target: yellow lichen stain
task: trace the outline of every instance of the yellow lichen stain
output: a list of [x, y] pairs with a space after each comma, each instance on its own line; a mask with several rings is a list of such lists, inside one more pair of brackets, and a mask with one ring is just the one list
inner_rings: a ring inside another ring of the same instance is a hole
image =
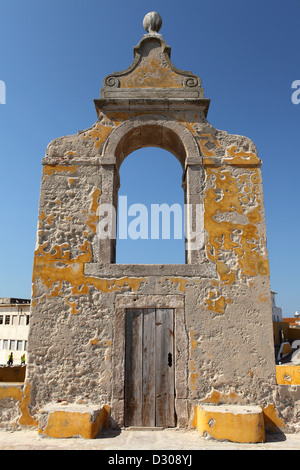
[[86, 139], [91, 138], [94, 142], [94, 147], [98, 149], [101, 145], [106, 139], [112, 130], [113, 128], [104, 120], [105, 121], [101, 121], [101, 123], [97, 123], [92, 129], [85, 132], [84, 133], [81, 137], [82, 139]]
[[258, 296], [259, 301], [263, 303], [265, 303], [269, 301], [269, 297], [265, 295], [261, 294]]
[[[207, 179], [213, 182], [213, 187], [209, 186], [206, 192], [204, 202], [205, 207], [204, 218], [204, 223], [208, 236], [206, 248], [208, 258], [216, 264], [219, 281], [219, 290], [223, 286], [232, 284], [236, 281], [238, 272], [241, 280], [261, 274], [259, 275], [269, 276], [269, 262], [264, 250], [261, 250], [262, 236], [259, 232], [257, 224], [261, 221], [261, 212], [262, 208], [259, 193], [260, 176], [257, 168], [248, 169], [248, 173], [235, 176], [224, 166], [217, 168], [206, 168]], [[215, 294], [212, 290], [206, 300], [207, 308], [221, 314], [229, 300], [220, 295], [217, 299]], [[247, 215], [248, 222], [240, 223], [222, 219], [221, 214], [229, 214], [234, 212], [242, 216]], [[234, 265], [228, 265], [224, 259], [223, 255], [231, 251], [236, 260]], [[247, 201], [243, 198], [247, 189]], [[247, 206], [251, 201], [251, 211]]]
[[[71, 291], [70, 296], [64, 298], [66, 302], [71, 308], [71, 314], [80, 313], [80, 310], [74, 297], [77, 294], [87, 294], [90, 286], [93, 286], [103, 292], [107, 293], [121, 290], [123, 286], [128, 286], [134, 291], [138, 289], [141, 283], [147, 280], [144, 278], [135, 278], [123, 277], [119, 279], [112, 279], [88, 277], [84, 276], [84, 269], [85, 263], [91, 262], [91, 251], [90, 244], [86, 241], [79, 248], [83, 252], [74, 258], [70, 258], [70, 251], [67, 243], [60, 245], [56, 245], [51, 249], [48, 248], [47, 242], [39, 246], [36, 251], [34, 256], [33, 285], [38, 278], [49, 290], [49, 294], [38, 300], [42, 302], [46, 298], [57, 296], [62, 296], [62, 291], [63, 283], [69, 282], [71, 286]], [[32, 294], [35, 295], [35, 287]]]
[[43, 170], [46, 177], [53, 176], [55, 172], [56, 173], [68, 172], [73, 173], [77, 170], [78, 167], [77, 166], [65, 165], [45, 165]]
[[[63, 298], [70, 308], [73, 315], [81, 312], [77, 302], [74, 298], [75, 295], [88, 294], [89, 286], [93, 286], [104, 292], [112, 292], [116, 290], [120, 290], [123, 286], [129, 286], [134, 290], [139, 288], [140, 283], [146, 279], [139, 279], [124, 277], [120, 279], [104, 279], [88, 277], [84, 277], [84, 265], [91, 261], [91, 249], [89, 241], [85, 241], [82, 245], [78, 247], [80, 254], [73, 258], [71, 257], [69, 244], [65, 243], [49, 247], [47, 241], [37, 247], [34, 258], [33, 284], [38, 277], [51, 292], [38, 300], [43, 301], [47, 298], [59, 296], [63, 296], [63, 282], [70, 282], [72, 287], [70, 295]], [[95, 234], [98, 217], [97, 213], [99, 202], [100, 190], [95, 188], [91, 196], [92, 202], [87, 218], [86, 224]], [[44, 212], [41, 212], [40, 220], [44, 221], [47, 217]], [[38, 299], [34, 299], [35, 306]], [[85, 231], [87, 237], [89, 233]], [[49, 221], [52, 222], [51, 216]]]
[[183, 292], [185, 292], [185, 288], [186, 284], [188, 281], [184, 279], [177, 277], [175, 277], [169, 278], [166, 277], [161, 280], [164, 282], [168, 280], [170, 280], [170, 281], [178, 286], [180, 291]]
[[30, 386], [27, 382], [23, 390], [18, 386], [4, 387], [0, 386], [0, 400], [5, 399], [12, 399], [17, 400], [20, 404], [21, 417], [18, 419], [18, 423], [25, 426], [38, 426], [38, 421], [33, 419], [29, 411], [28, 406], [30, 402]]
[[270, 432], [278, 432], [278, 429], [286, 428], [286, 424], [283, 419], [279, 418], [277, 414], [277, 410], [275, 408], [274, 404], [268, 404], [266, 407], [262, 408], [266, 430]]
[[209, 133], [200, 133], [202, 134], [198, 135], [198, 139], [202, 154], [206, 157], [203, 161], [204, 164], [207, 164], [211, 162], [210, 157], [214, 157], [215, 153], [214, 149], [216, 148], [220, 148], [221, 146], [218, 140], [217, 140]]
[[225, 159], [232, 165], [244, 165], [246, 166], [251, 165], [255, 165], [260, 164], [260, 160], [254, 152], [241, 150], [239, 152], [235, 145], [233, 145], [227, 149], [226, 150], [226, 154]]
[[196, 390], [196, 382], [199, 377], [196, 366], [195, 367], [194, 356], [194, 350], [195, 350], [197, 346], [197, 342], [194, 338], [195, 333], [194, 331], [190, 331], [190, 340], [191, 344], [190, 355], [190, 374], [189, 378], [190, 388], [192, 390]]
[[152, 59], [150, 60], [144, 61], [136, 68], [134, 72], [129, 75], [124, 77], [120, 77], [120, 87], [123, 88], [170, 88], [181, 88], [183, 85], [182, 81], [182, 77], [179, 76], [168, 67], [164, 66], [156, 59]]
[[94, 345], [98, 344], [99, 340], [96, 338], [90, 340], [90, 345]]
[[201, 400], [200, 399], [201, 403], [208, 403], [217, 404], [215, 405], [222, 403], [222, 404], [233, 403], [237, 401], [238, 397], [238, 395], [234, 392], [222, 393], [216, 390], [213, 390], [210, 394], [210, 395]]
[[224, 296], [220, 295], [217, 298], [216, 294], [217, 296], [219, 293], [217, 290], [217, 294], [213, 291], [209, 291], [209, 298], [205, 299], [206, 307], [206, 309], [219, 314], [224, 314], [225, 310], [226, 304], [231, 303], [231, 299], [226, 299]]
[[96, 233], [97, 226], [96, 226], [98, 219], [98, 215], [99, 199], [100, 193], [101, 193], [99, 189], [95, 189], [92, 195], [92, 203], [88, 219], [86, 223], [92, 230], [93, 233]]
[[4, 387], [0, 385], [0, 400], [7, 398], [12, 399], [14, 399], [21, 402], [23, 395], [22, 391], [20, 387], [13, 386], [9, 387]]
[[[227, 220], [218, 222], [216, 219], [217, 214], [235, 212], [239, 214], [243, 214], [245, 207], [240, 198], [241, 194], [238, 184], [244, 181], [232, 177], [228, 170], [221, 169], [213, 169], [207, 168], [207, 176], [215, 178], [215, 187], [210, 188], [206, 191], [205, 204], [205, 215], [204, 219], [205, 227], [209, 236], [209, 241], [207, 245], [207, 253], [209, 258], [217, 263], [217, 267], [220, 278], [230, 285], [233, 283], [236, 277], [236, 269], [225, 268], [224, 263], [219, 258], [221, 250], [226, 251], [232, 250], [237, 258], [237, 268], [241, 269], [241, 274], [245, 276], [254, 276], [258, 274], [268, 275], [268, 259], [260, 254], [259, 245], [260, 235], [256, 224], [261, 218], [260, 214], [261, 206], [258, 199], [258, 205], [247, 215], [252, 223], [238, 223]], [[251, 169], [251, 176], [259, 177], [256, 174], [257, 169]], [[217, 198], [219, 191], [221, 191], [223, 198]], [[257, 183], [259, 180], [252, 178], [253, 182]]]
[[[80, 311], [76, 309], [77, 305], [77, 302], [70, 302], [66, 297], [65, 299], [66, 303], [71, 307], [71, 312], [72, 314], [76, 314], [80, 312]], [[52, 292], [51, 295], [52, 297]]]
[[30, 401], [30, 391], [31, 387], [29, 383], [26, 383], [25, 387], [24, 388], [23, 395], [20, 406], [22, 415], [20, 419], [19, 420], [19, 424], [23, 425], [32, 426], [38, 426], [38, 420], [35, 420], [31, 415], [28, 408]]

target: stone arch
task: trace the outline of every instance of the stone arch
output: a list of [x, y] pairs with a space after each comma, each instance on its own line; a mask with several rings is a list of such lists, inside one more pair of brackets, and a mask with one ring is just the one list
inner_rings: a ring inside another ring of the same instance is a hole
[[161, 115], [147, 115], [145, 116], [138, 116], [127, 120], [118, 126], [109, 136], [103, 148], [101, 156], [101, 163], [112, 164], [118, 169], [125, 158], [134, 151], [144, 147], [159, 147], [172, 153], [180, 162], [184, 170], [189, 164], [202, 165], [202, 156], [196, 140], [191, 132], [183, 125], [176, 121]]
[[[102, 176], [102, 192], [100, 198], [100, 204], [107, 204], [114, 207], [117, 214], [118, 189], [120, 185], [119, 168], [126, 157], [131, 153], [141, 148], [148, 147], [159, 147], [172, 153], [179, 161], [183, 169], [182, 184], [184, 192], [184, 200], [188, 207], [195, 207], [202, 203], [202, 192], [204, 181], [204, 174], [202, 162], [202, 156], [196, 140], [192, 133], [183, 125], [177, 121], [162, 115], [151, 114], [136, 116], [125, 121], [112, 131], [104, 144], [100, 158], [100, 164]], [[107, 264], [114, 263], [116, 258], [116, 238], [111, 238], [107, 240], [101, 240], [100, 254], [101, 264]], [[199, 264], [201, 256], [199, 250], [190, 250], [187, 242], [186, 247], [186, 264]], [[191, 217], [188, 212], [187, 219]]]

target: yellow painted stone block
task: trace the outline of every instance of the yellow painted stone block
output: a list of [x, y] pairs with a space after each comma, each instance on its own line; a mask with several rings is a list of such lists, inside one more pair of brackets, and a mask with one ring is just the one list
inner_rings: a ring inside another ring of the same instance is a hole
[[276, 365], [276, 376], [277, 384], [280, 385], [300, 385], [300, 365]]
[[264, 419], [262, 409], [257, 406], [219, 405], [215, 406], [209, 405], [207, 406], [197, 406], [195, 410], [195, 417], [193, 421], [201, 435], [205, 436], [209, 436], [217, 440], [228, 440], [233, 442], [246, 443], [265, 442], [265, 434]]
[[40, 424], [46, 421], [41, 419], [38, 432], [48, 437], [59, 438], [82, 437], [86, 439], [94, 439], [102, 429], [107, 426], [108, 419], [110, 410], [109, 406], [105, 405], [101, 408], [94, 407], [86, 405], [66, 405], [62, 406], [58, 405], [51, 405], [45, 407], [41, 412], [41, 414], [47, 415], [46, 425], [45, 425]]

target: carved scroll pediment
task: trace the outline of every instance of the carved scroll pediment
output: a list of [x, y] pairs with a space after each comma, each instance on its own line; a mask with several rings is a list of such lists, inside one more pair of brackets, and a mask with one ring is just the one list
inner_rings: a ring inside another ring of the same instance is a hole
[[170, 97], [193, 98], [204, 98], [203, 88], [201, 86], [201, 79], [196, 75], [190, 72], [180, 70], [173, 65], [170, 58], [170, 48], [163, 39], [161, 34], [159, 34], [149, 27], [148, 32], [134, 49], [134, 59], [131, 65], [124, 71], [116, 72], [105, 77], [101, 94], [101, 98], [141, 97], [146, 98], [148, 93], [149, 98], [166, 98]]

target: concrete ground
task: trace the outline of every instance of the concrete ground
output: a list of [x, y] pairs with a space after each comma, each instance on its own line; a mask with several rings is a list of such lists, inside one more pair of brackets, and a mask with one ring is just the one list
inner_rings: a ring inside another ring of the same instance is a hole
[[227, 441], [218, 441], [203, 438], [197, 430], [168, 429], [164, 430], [124, 430], [118, 431], [110, 430], [106, 430], [95, 439], [88, 440], [81, 438], [74, 438], [60, 439], [45, 437], [38, 434], [36, 429], [25, 429], [13, 431], [0, 430], [0, 450], [98, 450], [107, 451], [104, 455], [115, 457], [117, 452], [128, 451], [133, 451], [132, 455], [134, 456], [134, 451], [145, 450], [150, 450], [149, 455], [153, 455], [153, 451], [173, 451], [177, 454], [184, 451], [187, 456], [188, 451], [205, 450], [300, 450], [300, 433], [294, 434], [271, 434], [267, 435], [265, 443], [249, 444], [232, 443]]

